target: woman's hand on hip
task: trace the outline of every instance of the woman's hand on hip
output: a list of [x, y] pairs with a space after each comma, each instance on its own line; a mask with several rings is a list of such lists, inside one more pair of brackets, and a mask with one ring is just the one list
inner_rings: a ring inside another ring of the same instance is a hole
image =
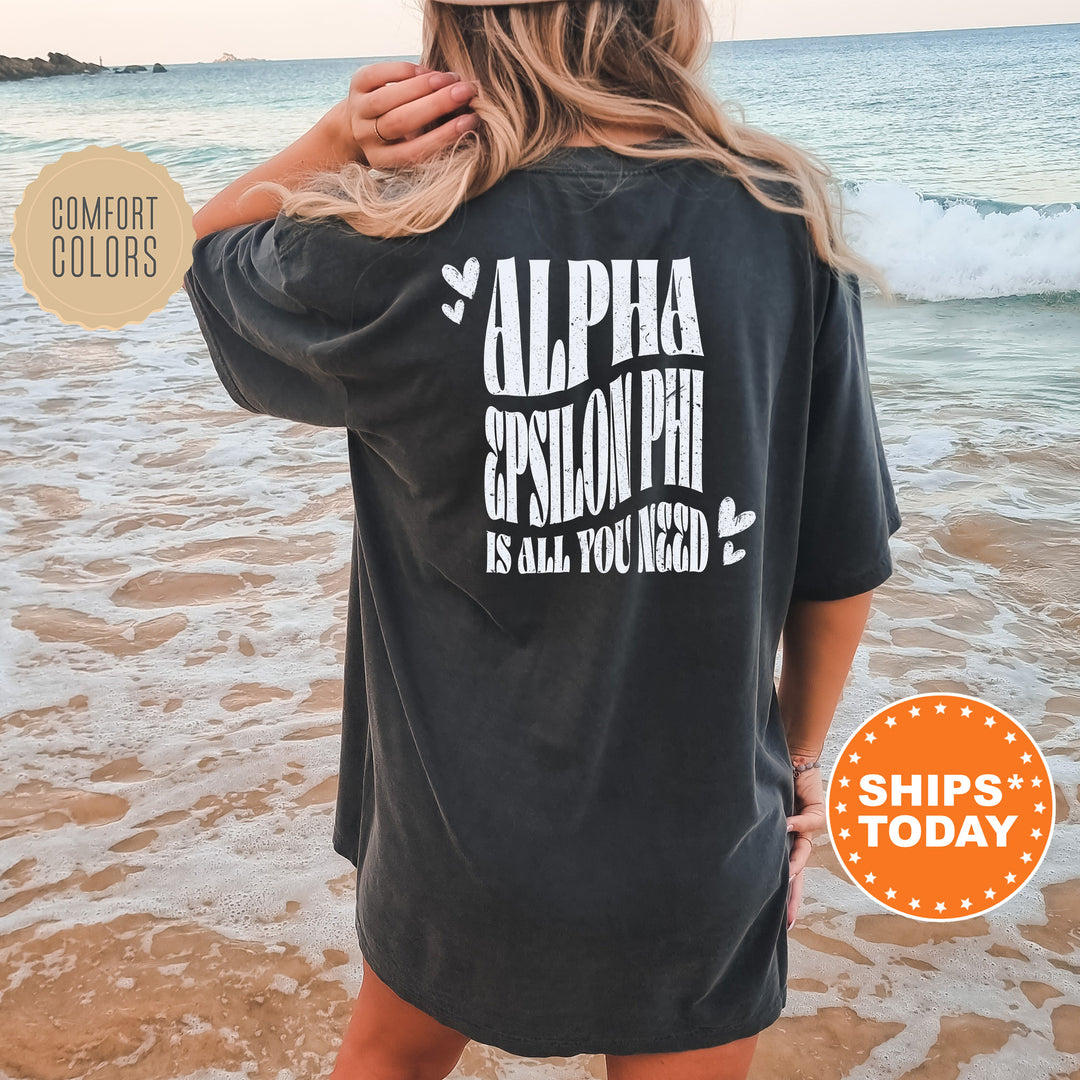
[[787, 819], [792, 832], [796, 834], [789, 862], [789, 879], [791, 883], [787, 911], [788, 929], [794, 923], [802, 898], [804, 882], [803, 871], [808, 861], [812, 848], [812, 837], [826, 829], [826, 811], [821, 771], [818, 767], [801, 772], [794, 782], [794, 814]]
[[357, 158], [374, 168], [391, 169], [427, 159], [453, 143], [476, 125], [479, 119], [467, 109], [477, 90], [476, 84], [462, 81], [456, 73], [432, 71], [424, 66], [405, 61], [384, 61], [357, 69], [351, 80], [348, 98], [342, 103], [344, 136], [351, 141]]

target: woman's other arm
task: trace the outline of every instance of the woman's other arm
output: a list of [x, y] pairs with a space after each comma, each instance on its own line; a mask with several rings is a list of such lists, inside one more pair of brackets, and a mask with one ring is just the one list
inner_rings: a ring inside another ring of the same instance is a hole
[[[456, 73], [434, 72], [411, 62], [393, 61], [369, 65], [358, 70], [351, 80], [349, 96], [332, 107], [311, 129], [277, 155], [238, 178], [207, 202], [193, 217], [196, 239], [221, 229], [276, 217], [279, 205], [276, 195], [268, 191], [247, 192], [259, 181], [276, 181], [287, 186], [308, 171], [321, 169], [334, 170], [351, 161], [361, 161], [377, 168], [392, 168], [430, 156], [454, 141], [476, 124], [475, 114], [455, 115], [428, 131], [422, 129], [463, 108], [477, 90], [472, 83], [462, 83]], [[378, 119], [380, 135], [393, 142], [388, 144], [375, 134], [374, 120]]]
[[778, 697], [791, 755], [795, 760], [815, 761], [822, 749], [869, 614], [873, 594], [872, 590], [842, 599], [825, 601], [793, 599], [783, 627], [783, 657]]
[[[778, 699], [792, 761], [797, 764], [816, 760], [821, 752], [868, 617], [873, 594], [873, 590], [836, 600], [792, 599], [783, 630], [783, 655]], [[826, 812], [821, 770], [817, 768], [801, 772], [794, 782], [794, 814], [788, 818], [788, 826], [811, 843], [794, 843], [789, 862], [790, 887], [787, 904], [788, 930], [796, 919], [804, 888], [804, 870], [812, 851], [812, 837], [826, 828]]]

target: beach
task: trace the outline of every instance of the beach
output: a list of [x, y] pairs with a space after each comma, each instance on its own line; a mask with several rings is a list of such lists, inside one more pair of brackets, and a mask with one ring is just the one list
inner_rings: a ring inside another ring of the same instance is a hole
[[[163, 162], [196, 208], [227, 182], [284, 145], [282, 131], [316, 121], [362, 60], [176, 66], [153, 78], [158, 112], [126, 76], [78, 76], [0, 85], [0, 388], [6, 419], [0, 439], [0, 687], [0, 1079], [5, 1080], [297, 1080], [328, 1075], [363, 974], [353, 921], [354, 868], [331, 849], [353, 513], [344, 433], [248, 414], [234, 405], [216, 376], [184, 293], [142, 323], [107, 333], [65, 324], [36, 306], [11, 263], [12, 208], [40, 168], [70, 148], [116, 142]], [[886, 913], [850, 882], [824, 834], [817, 837], [791, 947], [786, 1014], [761, 1037], [751, 1080], [1080, 1080], [1080, 422], [1080, 183], [1064, 149], [1016, 119], [1013, 145], [977, 148], [983, 114], [952, 115], [940, 145], [908, 150], [872, 119], [871, 92], [901, 93], [904, 118], [932, 112], [909, 78], [914, 35], [886, 35], [873, 64], [849, 41], [845, 68], [828, 40], [719, 46], [714, 62], [731, 66], [730, 91], [746, 99], [756, 63], [802, 74], [826, 97], [816, 72], [829, 61], [836, 140], [825, 146], [830, 118], [805, 119], [820, 103], [786, 85], [754, 101], [748, 119], [820, 147], [848, 185], [853, 243], [884, 266], [902, 295], [894, 305], [864, 296], [867, 352], [883, 439], [905, 523], [891, 541], [895, 573], [880, 589], [823, 756], [825, 780], [849, 732], [892, 699], [958, 691], [996, 703], [1035, 737], [1054, 777], [1055, 836], [1032, 881], [1007, 904], [975, 918], [937, 925]], [[1023, 107], [1044, 116], [1077, 94], [1049, 76], [1080, 37], [1079, 27], [966, 32], [948, 43], [970, 70], [1008, 54], [1029, 85]], [[529, 1060], [472, 1042], [452, 1076], [461, 1080], [571, 1080], [606, 1076], [602, 1057]], [[942, 157], [948, 140], [971, 139], [972, 154]]]

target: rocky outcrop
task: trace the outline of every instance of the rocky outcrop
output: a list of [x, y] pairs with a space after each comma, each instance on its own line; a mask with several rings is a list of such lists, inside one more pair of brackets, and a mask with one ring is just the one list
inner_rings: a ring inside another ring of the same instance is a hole
[[65, 54], [53, 52], [49, 52], [47, 60], [37, 57], [26, 59], [0, 55], [0, 81], [12, 81], [39, 76], [77, 74], [96, 74], [105, 69], [100, 65], [78, 61]]
[[240, 58], [235, 55], [228, 52], [225, 52], [218, 58], [211, 62], [216, 63], [247, 61], [258, 60], [261, 58], [250, 57]]
[[[14, 57], [0, 56], [0, 81], [12, 81], [39, 76], [77, 74], [96, 74], [106, 70], [116, 73], [130, 73], [150, 70], [144, 65], [135, 64], [110, 68], [97, 64], [78, 61], [65, 54], [50, 52], [47, 60], [37, 57], [26, 59]], [[168, 69], [156, 62], [151, 69], [155, 72], [164, 72]]]

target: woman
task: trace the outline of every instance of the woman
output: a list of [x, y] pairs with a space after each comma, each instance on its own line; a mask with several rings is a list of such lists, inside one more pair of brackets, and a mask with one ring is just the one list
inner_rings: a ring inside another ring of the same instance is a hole
[[[872, 403], [862, 335], [858, 272], [879, 276], [844, 244], [831, 174], [807, 154], [729, 117], [700, 80], [711, 35], [700, 0], [536, 0], [511, 4], [427, 0], [423, 65], [378, 63], [356, 74], [348, 96], [291, 147], [227, 188], [200, 211], [187, 289], [218, 373], [234, 401], [250, 411], [346, 430], [355, 507], [335, 849], [357, 866], [356, 927], [364, 960], [364, 982], [332, 1078], [443, 1078], [471, 1038], [528, 1057], [605, 1053], [611, 1080], [745, 1078], [759, 1035], [786, 1005], [787, 933], [802, 896], [802, 872], [825, 816], [818, 759], [876, 588], [892, 573], [888, 540], [900, 523]], [[778, 690], [773, 670], [782, 636], [784, 660]]]

